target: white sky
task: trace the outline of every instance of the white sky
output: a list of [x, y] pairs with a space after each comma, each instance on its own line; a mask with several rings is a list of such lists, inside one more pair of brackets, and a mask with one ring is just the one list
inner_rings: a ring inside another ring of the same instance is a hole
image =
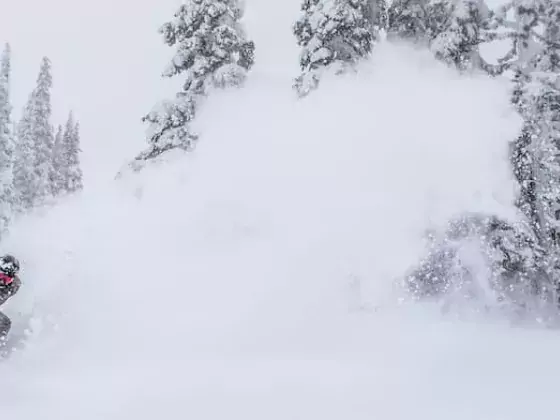
[[0, 42], [11, 42], [13, 54], [13, 72], [12, 99], [17, 115], [34, 85], [42, 55], [47, 55], [53, 61], [53, 124], [63, 123], [69, 110], [73, 109], [82, 125], [84, 164], [87, 174], [107, 172], [113, 173], [124, 157], [143, 147], [144, 127], [139, 119], [148, 111], [157, 99], [166, 96], [166, 84], [159, 76], [171, 51], [162, 42], [157, 32], [158, 26], [171, 16], [179, 0], [140, 1], [122, 0], [99, 0], [94, 3], [80, 0], [20, 0], [16, 2], [2, 0], [7, 6], [0, 6]]

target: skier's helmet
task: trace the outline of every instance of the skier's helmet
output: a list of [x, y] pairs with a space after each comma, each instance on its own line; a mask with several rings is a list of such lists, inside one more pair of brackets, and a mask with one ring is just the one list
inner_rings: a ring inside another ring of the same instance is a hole
[[19, 272], [20, 266], [19, 262], [16, 258], [11, 255], [5, 255], [0, 258], [0, 271], [10, 276], [14, 276]]

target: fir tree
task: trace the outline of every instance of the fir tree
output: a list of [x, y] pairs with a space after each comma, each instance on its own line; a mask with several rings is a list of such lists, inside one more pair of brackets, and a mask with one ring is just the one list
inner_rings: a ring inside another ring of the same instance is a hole
[[28, 102], [23, 111], [23, 115], [17, 126], [17, 141], [14, 159], [13, 178], [14, 191], [16, 195], [16, 206], [18, 211], [23, 211], [31, 209], [34, 203], [33, 177], [34, 153], [32, 131], [31, 131], [33, 122], [31, 116], [30, 103]]
[[50, 121], [52, 112], [50, 91], [52, 87], [51, 64], [49, 58], [44, 58], [42, 64], [37, 82], [37, 86], [32, 96], [33, 127], [34, 155], [34, 176], [35, 198], [36, 202], [39, 203], [50, 194], [50, 186], [49, 179], [52, 169], [52, 156], [54, 144], [54, 139], [53, 128]]
[[248, 41], [239, 21], [243, 11], [236, 0], [187, 0], [177, 11], [173, 20], [163, 25], [160, 31], [167, 45], [176, 48], [176, 53], [164, 73], [164, 77], [183, 75], [185, 79], [182, 91], [172, 100], [165, 101], [142, 119], [150, 124], [148, 134], [149, 149], [137, 157], [137, 161], [152, 158], [168, 150], [177, 148], [187, 150], [191, 149], [198, 137], [191, 130], [189, 126], [195, 115], [196, 109], [202, 98], [206, 96], [211, 88], [225, 88], [231, 86], [240, 86], [245, 80], [248, 70], [252, 67], [254, 60], [254, 45], [252, 41]]
[[448, 27], [453, 9], [453, 5], [452, 0], [394, 0], [391, 5], [388, 12], [388, 22], [387, 35], [389, 40], [405, 40], [411, 42], [427, 45]]
[[454, 294], [462, 299], [474, 299], [497, 305], [500, 304], [518, 308], [540, 307], [539, 302], [553, 302], [554, 289], [547, 287], [547, 275], [541, 267], [546, 258], [545, 251], [537, 242], [529, 226], [522, 222], [512, 223], [490, 215], [468, 214], [451, 221], [443, 234], [432, 237], [428, 255], [405, 278], [405, 285], [415, 299], [421, 299], [446, 296]]
[[493, 15], [487, 6], [484, 0], [395, 0], [389, 10], [388, 39], [393, 40], [404, 40], [429, 47], [437, 58], [460, 70], [464, 70], [481, 68], [492, 74], [499, 73], [502, 69], [497, 66], [490, 65], [482, 59], [478, 50], [481, 43], [496, 39], [498, 35], [491, 30], [490, 19]]
[[528, 35], [527, 44], [533, 44], [528, 61], [515, 66], [515, 87], [513, 95], [513, 101], [524, 120], [523, 130], [513, 147], [513, 159], [514, 171], [521, 186], [521, 192], [518, 202], [519, 207], [531, 222], [540, 244], [546, 251], [546, 259], [544, 269], [555, 284], [560, 285], [560, 144], [558, 140], [560, 136], [560, 5], [553, 0], [544, 0], [535, 5], [529, 15], [537, 14], [532, 28], [542, 27], [542, 31], [531, 30]]
[[488, 20], [490, 15], [490, 11], [482, 0], [456, 0], [453, 5], [450, 17], [445, 29], [435, 36], [435, 37], [430, 43], [430, 47], [437, 58], [460, 70], [464, 70], [480, 68], [488, 69], [490, 67], [481, 59], [479, 48], [480, 44], [484, 42], [485, 38], [484, 32], [488, 29]]
[[0, 139], [2, 139], [2, 149], [1, 153], [11, 156], [11, 150], [13, 145], [12, 122], [11, 114], [12, 110], [10, 99], [10, 87], [11, 65], [11, 52], [9, 44], [6, 44], [0, 63]]
[[[538, 6], [536, 1], [532, 0], [521, 2], [515, 0], [509, 2], [501, 8], [495, 18], [495, 27], [502, 29], [503, 33], [502, 37], [511, 40], [511, 47], [508, 52], [501, 60], [504, 67], [512, 70], [513, 80], [512, 102], [523, 119], [524, 123], [520, 135], [512, 145], [512, 159], [513, 171], [518, 181], [520, 188], [520, 195], [517, 201], [517, 205], [530, 222], [535, 233], [538, 237], [542, 237], [540, 214], [537, 203], [539, 199], [537, 189], [538, 166], [539, 152], [535, 147], [539, 140], [539, 116], [535, 111], [536, 100], [538, 96], [533, 95], [533, 73], [536, 69], [536, 59], [538, 55], [539, 45], [535, 35], [535, 31], [539, 24]], [[513, 20], [505, 20], [509, 11], [513, 11]]]
[[388, 11], [388, 22], [387, 35], [389, 40], [400, 39], [416, 42], [425, 39], [427, 27], [427, 10], [428, 0], [394, 0], [391, 5]]
[[[523, 129], [511, 148], [513, 171], [521, 189], [516, 205], [526, 217], [527, 223], [518, 225], [494, 218], [481, 223], [471, 220], [465, 220], [481, 239], [481, 247], [485, 252], [492, 288], [501, 300], [515, 303], [525, 309], [535, 305], [548, 308], [550, 303], [559, 304], [560, 270], [560, 141], [560, 15], [560, 4], [552, 0], [513, 0], [492, 16], [487, 39], [510, 39], [511, 47], [505, 56], [501, 58], [496, 73], [508, 69], [512, 71], [514, 86], [511, 101], [523, 119]], [[438, 243], [418, 268], [414, 270], [407, 283], [415, 295], [424, 296], [445, 294], [457, 284], [469, 283], [473, 272], [462, 263], [456, 243], [464, 242], [464, 237], [459, 241]]]
[[336, 73], [341, 73], [369, 55], [372, 51], [373, 46], [378, 37], [377, 30], [385, 25], [383, 21], [386, 8], [384, 1], [371, 2], [371, 0], [337, 0], [333, 1], [319, 0], [304, 0], [301, 8], [302, 14], [292, 29], [299, 45], [303, 48], [300, 57], [300, 66], [302, 73], [295, 81], [294, 86], [300, 96], [305, 96], [318, 86], [322, 74], [326, 69], [331, 69]]
[[14, 150], [11, 114], [12, 109], [10, 101], [10, 73], [11, 69], [10, 60], [10, 48], [7, 43], [0, 62], [0, 232], [4, 231], [9, 222], [13, 208], [14, 203], [13, 184], [12, 172], [13, 168], [13, 154]]
[[148, 142], [151, 146], [139, 155], [136, 160], [144, 160], [154, 158], [169, 150], [176, 149], [191, 150], [198, 139], [198, 134], [192, 132], [189, 123], [194, 119], [197, 103], [197, 97], [180, 92], [175, 99], [163, 101], [159, 104], [148, 114], [142, 120], [150, 124], [147, 133]]
[[63, 134], [64, 132], [63, 128], [60, 124], [57, 128], [53, 150], [52, 165], [51, 180], [50, 178], [52, 195], [57, 196], [61, 194], [63, 190], [64, 186], [64, 182], [63, 173], [65, 164], [64, 163], [64, 157], [63, 153], [64, 149], [63, 144]]
[[50, 193], [51, 186], [50, 181], [54, 140], [53, 130], [50, 121], [52, 111], [50, 90], [52, 86], [51, 65], [50, 60], [45, 57], [42, 62], [36, 87], [30, 96], [18, 128], [18, 142], [16, 154], [16, 168], [14, 168], [14, 184], [19, 197], [19, 202], [24, 209], [28, 209], [35, 205], [41, 204]]
[[79, 155], [81, 151], [80, 144], [79, 124], [75, 120], [73, 113], [71, 111], [64, 128], [59, 126], [56, 137], [54, 150], [55, 150], [53, 161], [55, 194], [58, 195], [75, 193], [83, 188], [83, 176], [81, 168]]
[[81, 151], [80, 144], [80, 126], [78, 122], [73, 124], [72, 116], [71, 116], [67, 125], [67, 130], [63, 136], [64, 173], [65, 174], [64, 183], [64, 191], [71, 194], [83, 189], [83, 175], [80, 163], [79, 155]]

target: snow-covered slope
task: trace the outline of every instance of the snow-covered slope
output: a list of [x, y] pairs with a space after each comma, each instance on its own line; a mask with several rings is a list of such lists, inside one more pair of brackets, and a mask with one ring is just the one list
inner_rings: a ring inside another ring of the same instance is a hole
[[265, 53], [243, 91], [215, 93], [198, 116], [197, 127], [205, 134], [195, 154], [169, 156], [168, 162], [116, 181], [100, 183], [45, 214], [37, 214], [19, 222], [4, 247], [23, 258], [25, 288], [6, 308], [16, 321], [15, 334], [29, 322], [34, 330], [26, 348], [0, 364], [0, 415], [11, 420], [62, 419], [227, 419], [441, 419], [514, 420], [554, 413], [559, 339], [556, 332], [515, 329], [498, 320], [456, 321], [425, 305], [398, 305], [401, 294], [394, 282], [423, 253], [422, 233], [462, 211], [486, 211], [513, 217], [514, 187], [506, 160], [507, 144], [520, 125], [507, 106], [507, 86], [484, 78], [462, 78], [434, 63], [430, 56], [404, 47], [381, 45], [359, 74], [324, 81], [319, 91], [298, 103], [290, 89], [293, 68], [285, 61], [293, 52], [289, 30], [290, 9], [254, 1], [248, 5], [248, 25], [262, 49], [274, 41], [278, 54]]

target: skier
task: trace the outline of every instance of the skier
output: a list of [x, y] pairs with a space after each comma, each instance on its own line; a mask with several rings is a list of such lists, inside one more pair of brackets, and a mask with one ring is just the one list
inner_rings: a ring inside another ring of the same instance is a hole
[[[0, 306], [6, 302], [9, 298], [17, 293], [21, 285], [21, 281], [17, 274], [18, 274], [20, 267], [19, 261], [11, 255], [5, 255], [0, 258]], [[5, 342], [7, 335], [11, 328], [11, 322], [10, 318], [0, 311], [0, 347]]]

